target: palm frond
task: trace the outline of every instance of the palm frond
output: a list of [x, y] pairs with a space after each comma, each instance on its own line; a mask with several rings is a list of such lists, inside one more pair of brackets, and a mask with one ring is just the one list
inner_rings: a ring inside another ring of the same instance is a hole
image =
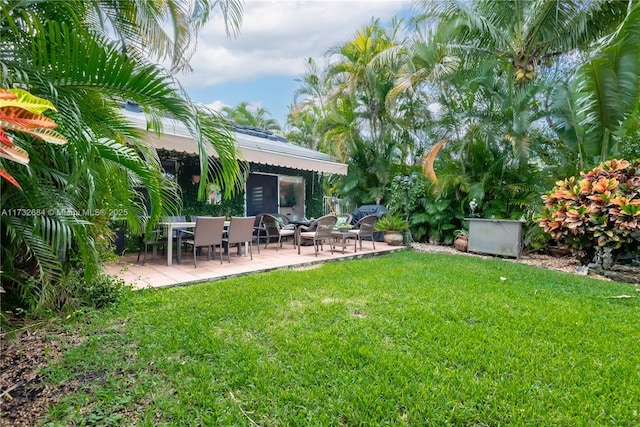
[[601, 49], [596, 56], [579, 68], [576, 77], [579, 82], [577, 88], [578, 95], [577, 104], [579, 108], [578, 112], [583, 118], [581, 125], [587, 129], [587, 141], [589, 145], [591, 155], [600, 155], [600, 161], [606, 160], [610, 148], [613, 144], [612, 135], [631, 114], [636, 114], [640, 100], [640, 78], [637, 71], [640, 66], [640, 47], [636, 41], [640, 35], [640, 7], [636, 6], [617, 32], [617, 37]]

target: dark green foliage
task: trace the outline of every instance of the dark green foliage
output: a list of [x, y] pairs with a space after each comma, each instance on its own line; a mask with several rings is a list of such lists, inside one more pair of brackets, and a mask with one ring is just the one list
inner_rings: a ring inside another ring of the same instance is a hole
[[[199, 175], [199, 159], [195, 156], [182, 152], [158, 150], [159, 158], [175, 160], [178, 164], [177, 181], [181, 189], [182, 203], [182, 214], [186, 216], [197, 215], [226, 216], [239, 216], [244, 215], [245, 203], [245, 195], [244, 188], [238, 190], [232, 198], [223, 198], [219, 204], [212, 204], [197, 200], [198, 186], [192, 183], [192, 175]], [[250, 163], [248, 168], [251, 172], [295, 176], [301, 176], [305, 179], [306, 203], [306, 216], [316, 218], [323, 215], [323, 182], [326, 178], [323, 174], [311, 171], [295, 170], [276, 166]], [[243, 173], [248, 173], [246, 168]]]
[[83, 276], [80, 271], [70, 275], [71, 280], [69, 284], [69, 293], [78, 300], [76, 307], [66, 305], [66, 308], [78, 308], [82, 306], [96, 308], [100, 308], [117, 303], [130, 291], [130, 287], [126, 285], [124, 281], [113, 276], [101, 273], [92, 278], [88, 281], [84, 280]]
[[405, 189], [398, 181], [392, 180], [388, 190], [389, 200], [387, 207], [393, 212], [401, 213], [409, 218], [412, 236], [416, 241], [425, 240], [450, 244], [455, 237], [454, 230], [463, 228], [463, 211], [461, 201], [449, 196], [455, 196], [457, 193], [437, 193], [433, 184], [418, 175], [417, 179], [409, 182]]
[[7, 298], [2, 298], [2, 308], [3, 316], [9, 314], [6, 319], [10, 322], [12, 317], [18, 318], [23, 316], [32, 317], [40, 317], [50, 313], [74, 313], [87, 308], [101, 308], [118, 303], [131, 291], [131, 287], [122, 280], [110, 275], [100, 273], [87, 277], [82, 268], [76, 268], [64, 273], [60, 280], [54, 284], [43, 283], [31, 278], [27, 278], [20, 288], [20, 294], [13, 292]]
[[464, 223], [463, 218], [463, 211], [458, 200], [447, 198], [426, 193], [419, 210], [411, 216], [412, 229], [416, 229], [414, 237], [417, 240], [421, 240], [424, 236], [429, 242], [438, 243], [451, 244], [456, 236], [456, 230], [462, 228]]
[[[413, 239], [451, 244], [455, 236], [455, 230], [464, 228], [466, 224], [464, 218], [474, 215], [479, 217], [509, 219], [531, 218], [536, 209], [536, 205], [541, 205], [539, 198], [546, 181], [540, 170], [532, 164], [520, 164], [510, 151], [488, 146], [478, 139], [470, 142], [454, 143], [440, 151], [436, 164], [438, 184], [434, 184], [427, 180], [419, 173], [417, 180], [410, 180], [407, 186], [392, 180], [387, 190], [388, 198], [388, 207], [394, 212], [399, 212], [409, 217]], [[473, 213], [469, 205], [473, 199], [477, 205]]]
[[402, 231], [406, 230], [409, 226], [409, 222], [405, 219], [399, 214], [393, 214], [387, 213], [375, 223], [375, 231]]
[[307, 218], [320, 218], [324, 213], [324, 202], [323, 198], [324, 194], [323, 187], [323, 182], [327, 179], [323, 174], [313, 173], [307, 173], [307, 177], [305, 179], [307, 199], [306, 200], [306, 214]]
[[[0, 88], [25, 88], [32, 94], [52, 102], [58, 111], [50, 116], [58, 125], [57, 131], [67, 139], [66, 145], [53, 146], [23, 135], [12, 135], [15, 143], [29, 153], [29, 166], [0, 160], [1, 166], [17, 179], [24, 191], [8, 186], [4, 179], [0, 184], [0, 206], [7, 211], [0, 218], [2, 285], [13, 301], [22, 301], [34, 313], [58, 308], [75, 298], [68, 291], [85, 289], [81, 286], [72, 286], [74, 271], [82, 271], [85, 284], [98, 280], [104, 241], [108, 239], [112, 221], [123, 222], [136, 236], [156, 226], [159, 220], [180, 210], [177, 184], [162, 174], [160, 161], [145, 132], [132, 126], [121, 114], [120, 103], [130, 99], [141, 106], [146, 115], [149, 132], [161, 132], [161, 119], [169, 115], [183, 124], [193, 139], [201, 158], [206, 158], [207, 144], [215, 148], [219, 158], [219, 167], [211, 169], [211, 179], [234, 184], [240, 175], [233, 144], [226, 125], [217, 114], [200, 109], [191, 102], [171, 73], [159, 65], [163, 59], [170, 60], [176, 71], [187, 64], [190, 43], [214, 6], [223, 7], [225, 18], [237, 18], [238, 10], [232, 0], [211, 4], [207, 1], [177, 7], [174, 1], [153, 4], [148, 2], [69, 1], [3, 2], [0, 8]], [[109, 288], [103, 284], [88, 286], [90, 300], [97, 301], [93, 290]], [[203, 190], [210, 176], [204, 175]]]
[[193, 215], [214, 216], [240, 216], [244, 215], [244, 188], [236, 190], [231, 198], [226, 197], [222, 188], [223, 199], [218, 203], [207, 203], [207, 201], [198, 200], [199, 185], [193, 183], [192, 176], [200, 174], [200, 161], [198, 157], [182, 152], [159, 150], [159, 156], [163, 159], [170, 159], [176, 161], [178, 168], [176, 177], [177, 182], [181, 189], [182, 207], [180, 214], [189, 217]]

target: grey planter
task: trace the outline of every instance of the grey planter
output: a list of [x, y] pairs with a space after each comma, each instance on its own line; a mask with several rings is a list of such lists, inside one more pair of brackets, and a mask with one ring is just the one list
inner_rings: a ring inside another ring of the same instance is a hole
[[515, 220], [489, 219], [474, 218], [465, 218], [469, 223], [469, 240], [468, 251], [473, 252], [491, 254], [519, 258], [522, 248], [522, 225], [525, 221]]

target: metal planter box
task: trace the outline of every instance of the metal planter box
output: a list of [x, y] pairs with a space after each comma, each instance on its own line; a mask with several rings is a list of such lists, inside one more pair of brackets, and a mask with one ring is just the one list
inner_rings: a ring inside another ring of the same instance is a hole
[[523, 221], [517, 220], [488, 219], [474, 218], [464, 218], [469, 221], [468, 251], [519, 258], [522, 247], [522, 227]]

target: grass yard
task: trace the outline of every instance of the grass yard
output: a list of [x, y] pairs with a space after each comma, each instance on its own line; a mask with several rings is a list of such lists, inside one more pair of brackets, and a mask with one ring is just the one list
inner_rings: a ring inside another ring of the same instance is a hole
[[44, 371], [48, 382], [54, 386], [82, 377], [85, 385], [49, 411], [47, 422], [53, 425], [99, 425], [342, 426], [410, 425], [415, 426], [496, 426], [500, 425], [569, 426], [591, 425], [640, 426], [640, 303], [636, 287], [539, 269], [506, 261], [406, 251], [381, 257], [332, 263], [304, 271], [284, 270], [182, 288], [137, 292], [118, 307], [92, 315], [74, 326], [87, 338]]

